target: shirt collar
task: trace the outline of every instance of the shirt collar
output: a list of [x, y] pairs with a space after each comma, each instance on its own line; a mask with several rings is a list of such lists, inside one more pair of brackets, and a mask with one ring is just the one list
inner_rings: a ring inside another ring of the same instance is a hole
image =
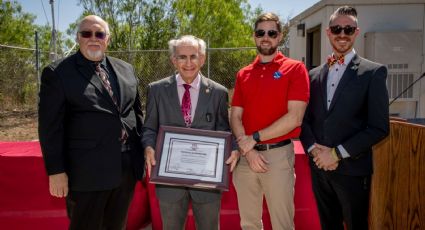
[[[200, 85], [200, 74], [198, 73], [196, 77], [192, 83], [190, 85], [192, 88], [199, 89]], [[178, 73], [177, 72], [176, 77], [177, 85], [179, 86], [183, 86], [183, 84], [186, 84], [183, 80], [180, 74]]]
[[78, 50], [78, 51], [83, 59], [84, 60], [88, 63], [93, 64], [91, 65], [95, 65], [100, 62], [103, 67], [106, 67], [107, 65], [106, 57], [105, 54], [101, 61], [92, 61], [88, 59], [82, 54], [81, 50]]
[[265, 64], [268, 65], [266, 64], [277, 63], [275, 64], [281, 65], [283, 62], [285, 58], [285, 57], [282, 53], [278, 51], [274, 58], [270, 62], [266, 63], [262, 63], [260, 59], [260, 57], [258, 54], [257, 56], [253, 63], [254, 66], [260, 66]]
[[101, 65], [102, 65], [106, 67], [107, 65], [106, 58], [105, 57], [100, 61]]

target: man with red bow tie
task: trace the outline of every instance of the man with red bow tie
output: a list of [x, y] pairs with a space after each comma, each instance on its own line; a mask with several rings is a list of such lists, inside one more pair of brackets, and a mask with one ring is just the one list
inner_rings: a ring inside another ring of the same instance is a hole
[[385, 66], [369, 61], [357, 55], [353, 47], [355, 40], [359, 33], [359, 29], [357, 25], [357, 12], [354, 7], [344, 6], [337, 9], [330, 17], [329, 26], [326, 30], [330, 43], [333, 49], [333, 54], [328, 58], [328, 62], [310, 71], [311, 84], [310, 101], [305, 114], [300, 138], [306, 153], [310, 155], [310, 160], [313, 188], [318, 207], [322, 229], [344, 229], [343, 222], [348, 229], [368, 229], [368, 211], [370, 184], [372, 169], [372, 146], [388, 135], [389, 131], [389, 119], [388, 96], [386, 85], [387, 70]]

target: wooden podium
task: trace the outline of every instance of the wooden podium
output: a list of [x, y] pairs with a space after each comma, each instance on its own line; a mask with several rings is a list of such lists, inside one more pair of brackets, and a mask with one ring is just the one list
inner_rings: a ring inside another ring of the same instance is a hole
[[390, 132], [389, 136], [374, 147], [373, 159], [374, 161], [374, 172], [372, 177], [370, 211], [369, 216], [370, 225], [369, 229], [374, 230], [393, 229], [398, 230], [425, 229], [425, 126], [412, 124], [405, 122], [392, 120], [390, 123]]

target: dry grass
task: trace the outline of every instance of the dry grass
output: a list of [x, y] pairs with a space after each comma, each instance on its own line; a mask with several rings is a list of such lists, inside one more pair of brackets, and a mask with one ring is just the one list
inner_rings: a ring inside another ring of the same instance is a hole
[[28, 141], [37, 140], [38, 138], [37, 127], [38, 129], [37, 115], [37, 111], [33, 110], [12, 110], [10, 111], [0, 111], [0, 141]]

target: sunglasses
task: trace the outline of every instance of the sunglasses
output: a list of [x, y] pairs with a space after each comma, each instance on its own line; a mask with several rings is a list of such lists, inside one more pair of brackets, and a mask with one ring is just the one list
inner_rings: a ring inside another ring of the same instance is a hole
[[279, 32], [275, 30], [270, 30], [266, 31], [261, 29], [255, 31], [255, 37], [260, 38], [264, 37], [267, 31], [267, 34], [269, 37], [274, 39], [275, 38], [278, 36]]
[[79, 34], [80, 32], [81, 37], [86, 38], [90, 38], [94, 35], [97, 39], [101, 39], [102, 40], [106, 38], [107, 34], [104, 32], [98, 31], [94, 32], [90, 31], [80, 31]]
[[332, 34], [337, 35], [339, 35], [343, 30], [345, 35], [353, 35], [355, 32], [357, 28], [358, 27], [348, 25], [344, 27], [343, 27], [339, 25], [334, 25], [336, 26], [331, 26], [329, 27]]

